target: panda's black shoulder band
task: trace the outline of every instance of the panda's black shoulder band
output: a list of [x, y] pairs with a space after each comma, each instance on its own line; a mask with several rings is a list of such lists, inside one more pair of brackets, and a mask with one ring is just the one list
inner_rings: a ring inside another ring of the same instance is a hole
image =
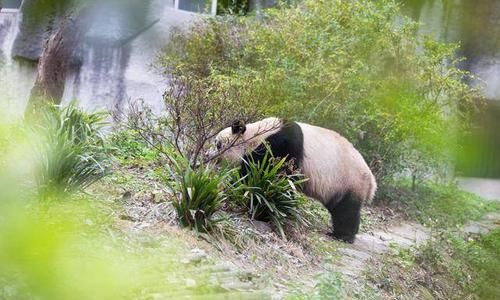
[[[288, 160], [293, 159], [299, 168], [300, 167], [304, 154], [304, 139], [302, 130], [299, 124], [295, 122], [285, 122], [283, 119], [282, 127], [275, 133], [266, 138], [265, 140], [272, 153], [276, 157], [287, 158]], [[257, 161], [261, 160], [266, 152], [266, 144], [260, 144], [255, 150], [248, 154], [246, 159], [250, 159], [248, 156], [252, 156], [253, 161]]]

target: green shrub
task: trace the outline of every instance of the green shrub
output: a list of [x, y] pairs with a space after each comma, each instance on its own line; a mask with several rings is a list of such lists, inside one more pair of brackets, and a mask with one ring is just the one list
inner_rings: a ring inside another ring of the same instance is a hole
[[[462, 259], [472, 266], [472, 268], [480, 275], [473, 279], [475, 283], [475, 292], [480, 299], [495, 299], [500, 294], [500, 280], [497, 275], [500, 264], [500, 229], [497, 228], [476, 240], [469, 240], [466, 244], [465, 250], [467, 250], [460, 254]], [[459, 248], [455, 244], [456, 249]], [[463, 240], [459, 240], [461, 243]]]
[[249, 7], [249, 0], [219, 0], [221, 1], [217, 1], [217, 14], [244, 14], [248, 13]]
[[155, 160], [159, 156], [158, 152], [154, 150], [151, 146], [146, 143], [143, 138], [139, 137], [134, 131], [125, 129], [123, 130], [119, 130], [112, 133], [109, 139], [112, 146], [112, 151], [115, 156], [124, 164], [141, 162], [142, 161], [151, 161]]
[[75, 104], [72, 103], [63, 108], [53, 105], [48, 105], [38, 110], [39, 118], [29, 126], [33, 135], [35, 159], [35, 180], [40, 200], [46, 200], [52, 196], [65, 194], [83, 190], [101, 178], [105, 175], [105, 168], [103, 164], [106, 158], [103, 152], [103, 141], [99, 133], [104, 123], [102, 113], [92, 113], [88, 114], [78, 109]]
[[170, 177], [163, 177], [164, 181], [171, 187], [174, 193], [175, 197], [173, 204], [176, 210], [178, 219], [181, 226], [196, 230], [200, 232], [206, 232], [211, 230], [212, 226], [217, 220], [212, 219], [214, 213], [219, 209], [224, 198], [223, 185], [224, 175], [220, 175], [211, 168], [207, 166], [200, 166], [195, 169], [191, 167], [187, 159], [173, 152], [170, 156], [170, 166], [167, 167], [170, 173]]
[[257, 99], [261, 113], [306, 121], [335, 130], [347, 137], [361, 151], [380, 183], [404, 172], [420, 179], [429, 174], [441, 175], [453, 152], [453, 137], [456, 132], [467, 130], [469, 112], [476, 93], [468, 87], [464, 79], [469, 75], [456, 67], [461, 60], [454, 55], [458, 46], [441, 44], [429, 38], [419, 38], [416, 33], [417, 25], [400, 14], [396, 1], [390, 0], [317, 1], [307, 0], [296, 6], [267, 10], [258, 16], [236, 18], [232, 16], [215, 18], [201, 21], [186, 32], [175, 32], [161, 60], [161, 65], [175, 77], [184, 77], [209, 82], [225, 82], [218, 92], [239, 87], [241, 107], [250, 102], [247, 98]]
[[285, 173], [286, 163], [286, 158], [277, 159], [272, 156], [268, 150], [261, 161], [255, 161], [252, 159], [245, 161], [246, 169], [246, 175], [242, 176], [237, 171], [234, 182], [230, 187], [228, 191], [229, 197], [235, 200], [243, 205], [247, 208], [251, 218], [262, 221], [271, 221], [278, 230], [281, 236], [285, 237], [283, 229], [286, 219], [303, 224], [306, 223], [299, 209], [301, 205], [305, 201], [305, 197], [297, 190], [297, 186], [306, 181], [302, 175], [296, 174], [289, 175]]
[[442, 185], [426, 182], [420, 185], [413, 191], [409, 182], [400, 181], [393, 187], [381, 189], [379, 197], [384, 200], [401, 202], [408, 206], [407, 212], [410, 216], [425, 225], [436, 226], [442, 228], [448, 228], [459, 227], [469, 220], [474, 220], [479, 218], [489, 211], [499, 210], [500, 205], [493, 201], [486, 201], [478, 196], [461, 190], [455, 185]]

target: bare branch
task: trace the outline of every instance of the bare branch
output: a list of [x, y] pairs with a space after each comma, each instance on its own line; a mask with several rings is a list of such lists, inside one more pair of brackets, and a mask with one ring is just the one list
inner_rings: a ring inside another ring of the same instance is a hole
[[222, 130], [241, 117], [252, 117], [257, 115], [256, 106], [242, 103], [239, 97], [241, 93], [234, 87], [227, 88], [227, 86], [213, 80], [188, 78], [181, 76], [171, 76], [171, 86], [164, 92], [164, 101], [166, 110], [164, 115], [155, 115], [140, 101], [130, 102], [126, 118], [115, 115], [114, 119], [121, 120], [125, 119], [125, 126], [135, 132], [150, 145], [169, 160], [169, 150], [173, 149], [189, 160], [192, 167], [211, 162], [214, 158], [209, 159], [203, 154], [208, 152], [212, 139]]

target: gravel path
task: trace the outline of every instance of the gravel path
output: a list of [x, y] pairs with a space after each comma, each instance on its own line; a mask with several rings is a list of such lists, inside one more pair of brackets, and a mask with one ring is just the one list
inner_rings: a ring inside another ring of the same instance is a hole
[[399, 225], [385, 229], [378, 229], [371, 232], [358, 234], [354, 243], [339, 250], [343, 254], [339, 266], [339, 271], [345, 276], [355, 279], [359, 277], [366, 268], [367, 262], [376, 255], [380, 255], [388, 252], [391, 246], [395, 245], [406, 248], [419, 245], [425, 242], [429, 237], [429, 233], [428, 229], [416, 223], [408, 222], [404, 222]]

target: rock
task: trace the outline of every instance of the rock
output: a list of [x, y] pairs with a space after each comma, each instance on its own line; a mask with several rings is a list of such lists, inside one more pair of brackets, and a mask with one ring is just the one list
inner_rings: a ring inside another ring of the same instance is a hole
[[119, 219], [121, 220], [133, 222], [135, 222], [139, 221], [135, 218], [129, 215], [125, 214], [121, 214], [120, 216], [119, 214]]
[[232, 263], [226, 262], [225, 263], [217, 264], [206, 269], [210, 272], [213, 273], [218, 273], [229, 272], [237, 270], [236, 265], [235, 267]]
[[153, 192], [148, 192], [147, 194], [146, 192], [145, 199], [146, 201], [151, 202], [156, 202], [154, 201], [156, 196]]
[[126, 191], [122, 196], [122, 201], [127, 202], [132, 198], [132, 193], [130, 191]]
[[155, 203], [159, 203], [164, 201], [164, 195], [162, 191], [156, 190], [158, 191], [154, 191], [151, 193], [152, 199]]
[[221, 287], [227, 290], [232, 290], [245, 291], [253, 289], [254, 286], [252, 282], [243, 282], [236, 280], [231, 280], [233, 281], [228, 281], [221, 284]]
[[341, 248], [343, 249], [339, 249], [339, 252], [346, 256], [350, 257], [356, 260], [361, 260], [363, 261], [368, 259], [371, 257], [370, 253], [368, 253], [353, 249], [349, 248]]
[[182, 263], [187, 264], [197, 264], [204, 260], [206, 260], [208, 257], [207, 253], [203, 250], [198, 248], [195, 248], [191, 250], [189, 255], [185, 258], [181, 260]]
[[23, 18], [19, 26], [19, 32], [14, 43], [12, 53], [13, 57], [31, 61], [38, 61], [41, 55], [46, 40], [51, 33], [51, 28], [57, 28], [61, 21], [61, 17], [55, 17], [55, 13], [51, 12], [49, 17], [39, 19], [28, 12], [37, 0], [24, 0], [20, 10], [23, 14]]
[[188, 288], [192, 288], [196, 287], [196, 281], [194, 279], [190, 278], [186, 278], [185, 281], [185, 283]]
[[464, 227], [464, 232], [467, 234], [478, 234], [487, 232], [487, 230], [486, 230], [480, 226], [480, 224], [476, 222], [471, 222]]
[[271, 233], [272, 233], [272, 229], [270, 225], [266, 222], [254, 220], [252, 222], [255, 228], [258, 232], [266, 234]]
[[367, 233], [359, 234], [353, 244], [345, 246], [338, 250], [342, 256], [340, 263], [340, 269], [344, 276], [350, 279], [354, 279], [358, 278], [366, 268], [368, 262], [377, 255], [380, 255], [390, 250], [392, 245], [405, 248], [409, 248], [422, 243], [428, 239], [429, 235], [428, 230], [420, 225], [415, 223], [405, 223], [386, 229], [375, 230], [373, 233]]
[[489, 213], [482, 217], [482, 219], [477, 221], [470, 221], [465, 225], [463, 229], [464, 233], [469, 234], [486, 234], [500, 225], [500, 214], [493, 212]]

